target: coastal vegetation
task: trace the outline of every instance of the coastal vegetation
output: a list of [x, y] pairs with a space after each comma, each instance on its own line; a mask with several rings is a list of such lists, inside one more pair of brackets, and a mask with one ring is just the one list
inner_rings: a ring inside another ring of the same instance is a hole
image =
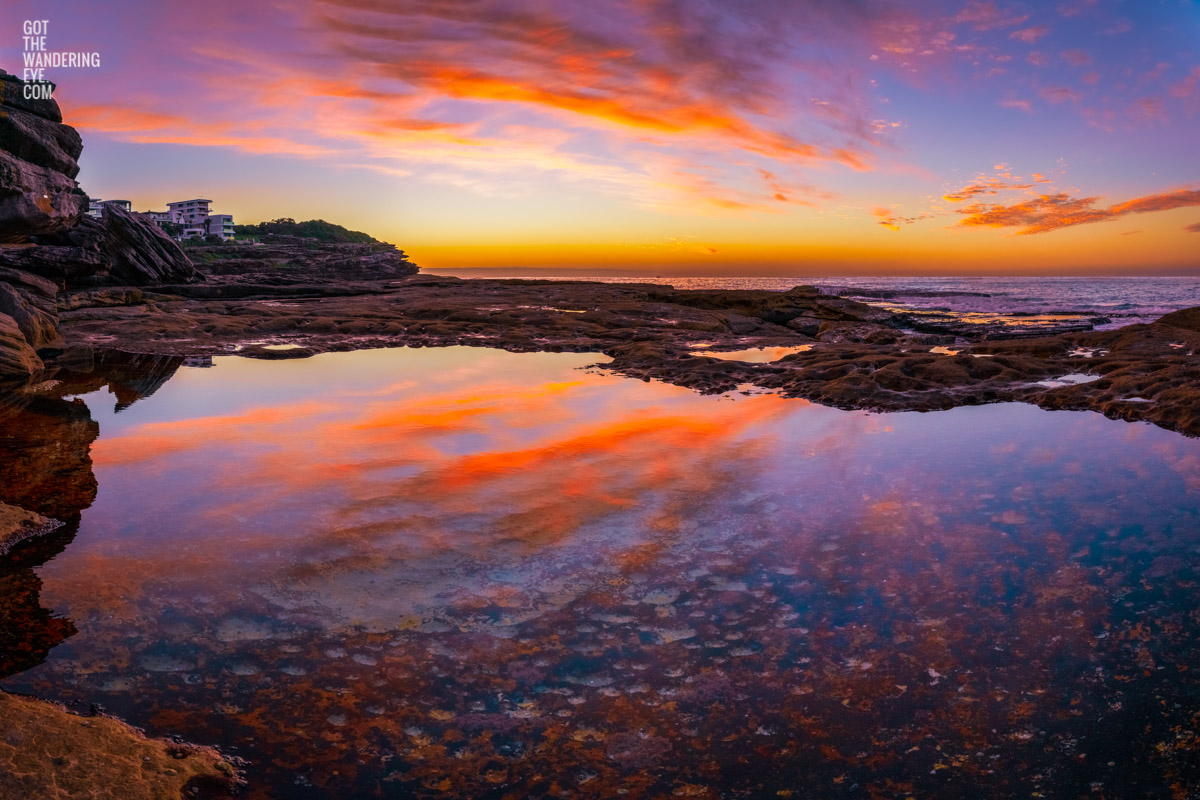
[[270, 235], [285, 235], [311, 239], [331, 243], [379, 243], [377, 239], [364, 232], [350, 230], [342, 226], [320, 219], [297, 222], [291, 218], [279, 218], [270, 221], [254, 224], [234, 225], [234, 233], [240, 239]]

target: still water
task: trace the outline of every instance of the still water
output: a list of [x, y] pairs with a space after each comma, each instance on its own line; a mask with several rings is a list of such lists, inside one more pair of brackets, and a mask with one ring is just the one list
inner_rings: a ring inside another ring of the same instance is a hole
[[[362, 351], [274, 363], [221, 357], [211, 369], [169, 366], [150, 378], [90, 376], [70, 410], [29, 408], [6, 420], [9, 431], [47, 431], [47, 442], [7, 441], [9, 495], [31, 480], [44, 507], [74, 502], [81, 515], [56, 544], [57, 556], [4, 578], [0, 617], [26, 658], [9, 658], [3, 689], [95, 703], [155, 735], [177, 734], [248, 759], [248, 798], [804, 797], [1183, 797], [1200, 790], [1200, 442], [1145, 425], [1008, 403], [925, 414], [848, 412], [768, 395], [701, 396], [680, 388], [625, 379], [589, 367], [602, 356], [445, 348]], [[18, 468], [22, 459], [64, 457], [61, 441], [81, 449], [70, 466]]]

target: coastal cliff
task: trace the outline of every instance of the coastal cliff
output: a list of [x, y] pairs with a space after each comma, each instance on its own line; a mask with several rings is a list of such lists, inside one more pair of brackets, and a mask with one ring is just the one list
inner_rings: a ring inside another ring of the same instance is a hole
[[26, 380], [38, 376], [44, 368], [43, 356], [63, 345], [58, 330], [58, 293], [67, 289], [110, 283], [140, 284], [164, 281], [187, 282], [201, 277], [180, 247], [146, 218], [109, 207], [101, 221], [85, 216], [89, 200], [75, 180], [84, 143], [76, 130], [65, 123], [55, 99], [25, 99], [22, 81], [0, 70], [0, 380]]

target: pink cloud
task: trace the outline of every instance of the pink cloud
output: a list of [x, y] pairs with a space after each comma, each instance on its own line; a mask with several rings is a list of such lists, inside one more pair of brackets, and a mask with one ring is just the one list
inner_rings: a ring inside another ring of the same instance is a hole
[[970, 0], [962, 10], [954, 18], [954, 22], [968, 24], [980, 31], [991, 30], [996, 28], [1016, 26], [1029, 19], [1027, 14], [1020, 15], [1000, 9], [995, 2], [988, 0]]
[[1041, 95], [1047, 102], [1057, 105], [1068, 101], [1077, 103], [1082, 99], [1082, 95], [1078, 91], [1065, 87], [1048, 87], [1042, 90]]
[[1061, 54], [1062, 58], [1070, 65], [1076, 67], [1083, 67], [1091, 64], [1092, 60], [1089, 54], [1082, 50], [1076, 49], [1063, 51]]
[[1008, 99], [1000, 101], [999, 105], [1003, 107], [1017, 109], [1031, 114], [1033, 110], [1031, 102], [1027, 100], [1017, 99]]
[[1033, 44], [1043, 38], [1050, 32], [1046, 26], [1038, 25], [1014, 31], [1010, 34], [1010, 38], [1029, 44]]

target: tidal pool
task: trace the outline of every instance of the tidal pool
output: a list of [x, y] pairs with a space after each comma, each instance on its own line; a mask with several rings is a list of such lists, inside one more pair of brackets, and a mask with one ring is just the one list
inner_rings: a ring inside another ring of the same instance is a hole
[[175, 734], [247, 758], [248, 798], [975, 797], [1170, 797], [1200, 790], [1200, 442], [1145, 425], [1008, 403], [925, 414], [848, 412], [769, 395], [708, 396], [586, 369], [600, 356], [445, 348], [364, 351], [269, 362], [217, 357], [209, 370], [160, 364], [140, 380], [136, 368], [82, 382], [82, 403], [27, 407], [5, 418], [3, 497], [83, 512], [50, 546], [58, 555], [0, 578], [4, 689], [96, 704], [155, 735]]
[[813, 346], [806, 344], [797, 346], [759, 347], [732, 351], [718, 351], [706, 349], [697, 349], [690, 352], [691, 355], [708, 357], [724, 360], [732, 360], [753, 363], [771, 363], [793, 354], [808, 351]]

